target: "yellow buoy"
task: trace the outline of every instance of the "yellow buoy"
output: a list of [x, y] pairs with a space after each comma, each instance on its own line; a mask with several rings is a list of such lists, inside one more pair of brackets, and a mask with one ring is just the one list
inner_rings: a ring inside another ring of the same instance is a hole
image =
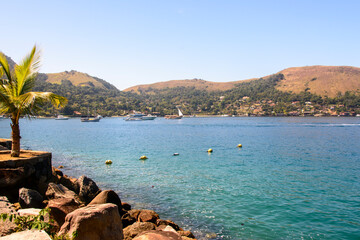
[[112, 164], [112, 161], [111, 160], [107, 160], [106, 159], [105, 164]]
[[144, 160], [149, 159], [144, 155], [140, 157], [140, 160]]
[[240, 148], [242, 147], [242, 144], [238, 144], [237, 147]]
[[206, 151], [209, 153], [213, 152], [213, 149], [210, 148]]

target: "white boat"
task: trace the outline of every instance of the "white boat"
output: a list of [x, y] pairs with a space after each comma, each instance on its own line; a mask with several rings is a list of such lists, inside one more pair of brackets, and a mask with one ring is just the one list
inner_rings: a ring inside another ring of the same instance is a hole
[[157, 117], [156, 116], [149, 114], [145, 116], [142, 116], [141, 119], [143, 120], [153, 120]]
[[58, 115], [56, 119], [55, 117], [55, 120], [67, 120], [70, 118], [66, 117], [62, 116], [64, 115]]
[[178, 115], [165, 115], [164, 118], [167, 119], [180, 119], [184, 116], [179, 107], [178, 110]]
[[124, 119], [126, 121], [139, 121], [143, 120], [142, 117], [146, 115], [145, 114], [136, 112], [135, 112], [132, 114], [127, 115]]
[[135, 112], [135, 113], [127, 115], [124, 119], [126, 121], [136, 121], [149, 120], [153, 120], [157, 117], [155, 116], [150, 114], [146, 115], [142, 113]]

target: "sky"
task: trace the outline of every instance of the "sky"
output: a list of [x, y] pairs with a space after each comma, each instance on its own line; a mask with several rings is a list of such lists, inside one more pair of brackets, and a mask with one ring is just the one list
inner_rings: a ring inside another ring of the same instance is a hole
[[31, 49], [35, 44], [41, 49], [41, 67], [40, 72], [51, 73], [74, 70], [104, 79], [122, 90], [132, 86], [171, 80], [200, 78], [208, 81], [221, 82], [242, 80], [274, 74], [286, 68], [315, 65], [342, 65], [360, 67], [360, 1], [356, 0], [222, 0], [84, 0], [40, 0], [8, 1], [0, 0], [1, 15], [0, 28], [0, 51], [11, 57], [15, 62], [19, 62]]

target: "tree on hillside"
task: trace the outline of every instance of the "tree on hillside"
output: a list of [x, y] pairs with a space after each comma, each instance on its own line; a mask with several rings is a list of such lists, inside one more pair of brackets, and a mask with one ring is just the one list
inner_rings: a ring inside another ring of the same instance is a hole
[[20, 64], [16, 65], [11, 69], [7, 58], [0, 52], [0, 114], [9, 114], [11, 119], [12, 137], [12, 144], [11, 157], [18, 157], [20, 154], [20, 135], [19, 120], [22, 115], [29, 116], [36, 114], [36, 113], [44, 103], [49, 102], [56, 107], [63, 106], [67, 103], [67, 99], [51, 92], [31, 92], [34, 86], [38, 68], [39, 68], [40, 57], [35, 45], [30, 54], [25, 57]]

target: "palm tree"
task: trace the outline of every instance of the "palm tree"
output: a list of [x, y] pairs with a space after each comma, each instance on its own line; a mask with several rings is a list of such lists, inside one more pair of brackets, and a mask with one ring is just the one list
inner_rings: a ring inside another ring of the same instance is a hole
[[10, 69], [9, 63], [4, 55], [0, 52], [0, 114], [8, 114], [11, 116], [12, 140], [12, 144], [11, 157], [18, 157], [20, 153], [20, 135], [19, 120], [22, 115], [29, 117], [37, 112], [44, 103], [49, 102], [56, 107], [63, 106], [67, 103], [67, 99], [63, 97], [50, 92], [33, 92], [31, 91], [34, 86], [40, 61], [40, 56], [36, 49], [35, 45], [30, 54], [25, 57], [20, 64], [15, 65], [14, 69]]

